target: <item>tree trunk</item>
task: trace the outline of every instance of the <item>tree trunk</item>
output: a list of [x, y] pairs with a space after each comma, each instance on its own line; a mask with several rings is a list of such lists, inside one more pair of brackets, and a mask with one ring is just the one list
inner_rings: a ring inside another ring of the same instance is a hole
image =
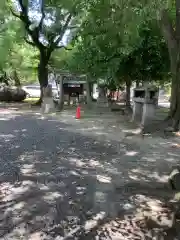
[[173, 76], [172, 82], [173, 88], [172, 92], [173, 91], [171, 107], [173, 115], [173, 127], [174, 131], [178, 131], [179, 130], [180, 118], [180, 1], [178, 0], [175, 1], [176, 5], [176, 32], [175, 36], [176, 42], [176, 52], [175, 56], [173, 53], [171, 56], [171, 65], [173, 68], [173, 64], [176, 63], [176, 64], [173, 69], [175, 69], [175, 75], [174, 72], [172, 72]]
[[176, 75], [172, 77], [171, 90], [170, 105], [170, 109], [169, 116], [171, 117], [173, 116], [175, 111], [176, 111], [176, 97], [177, 93], [176, 95], [177, 90]]
[[5, 83], [8, 87], [10, 85], [9, 82], [9, 78], [7, 76], [6, 72], [4, 72], [3, 76], [0, 77], [0, 83]]
[[131, 93], [131, 85], [132, 83], [130, 78], [127, 78], [126, 81], [126, 107], [129, 107], [127, 108], [131, 107], [131, 99], [130, 101]]
[[58, 86], [59, 95], [58, 106], [58, 111], [62, 111], [64, 106], [64, 98], [63, 83], [63, 78], [64, 77], [60, 76]]
[[86, 96], [87, 106], [90, 107], [91, 107], [92, 103], [91, 90], [91, 84], [87, 79], [86, 86]]
[[49, 58], [46, 53], [46, 48], [45, 50], [41, 50], [40, 53], [40, 57], [38, 67], [38, 78], [40, 86], [40, 97], [38, 101], [37, 101], [35, 105], [41, 105], [43, 98], [43, 88], [46, 88], [48, 85], [48, 64]]
[[161, 15], [161, 22], [160, 20], [161, 27], [163, 31], [163, 34], [166, 40], [169, 52], [169, 54], [171, 65], [172, 80], [171, 91], [171, 102], [169, 115], [168, 119], [172, 119], [173, 121], [173, 126], [172, 126], [174, 131], [178, 131], [179, 129], [180, 117], [180, 1], [176, 0], [176, 15], [175, 28], [173, 28], [172, 22], [166, 10], [162, 10]]
[[179, 63], [176, 63], [176, 70], [177, 71], [173, 72], [172, 79], [171, 98], [170, 110], [168, 119], [172, 119], [173, 121], [173, 129], [174, 131], [178, 131], [179, 130], [180, 118], [180, 72]]
[[20, 87], [21, 85], [20, 80], [16, 71], [17, 70], [14, 70], [12, 76], [16, 87]]

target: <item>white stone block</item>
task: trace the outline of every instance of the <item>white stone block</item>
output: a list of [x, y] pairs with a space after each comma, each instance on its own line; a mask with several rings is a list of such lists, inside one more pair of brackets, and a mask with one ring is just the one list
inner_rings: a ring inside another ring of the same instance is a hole
[[44, 113], [48, 113], [53, 112], [54, 108], [54, 103], [52, 97], [44, 97], [42, 105], [42, 112]]
[[143, 112], [143, 103], [139, 102], [134, 102], [133, 109], [132, 121], [141, 121], [142, 116]]
[[156, 105], [152, 103], [153, 104], [148, 103], [144, 103], [143, 107], [143, 111], [142, 120], [141, 124], [144, 126], [151, 123], [154, 118], [155, 114]]

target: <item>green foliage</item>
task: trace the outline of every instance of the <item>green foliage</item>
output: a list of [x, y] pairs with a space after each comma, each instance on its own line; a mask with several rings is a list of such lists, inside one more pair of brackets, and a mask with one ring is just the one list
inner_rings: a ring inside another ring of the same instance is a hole
[[12, 17], [8, 11], [7, 12], [6, 19], [7, 20], [2, 23], [1, 27], [0, 38], [0, 53], [1, 51], [0, 60], [0, 74], [3, 75], [5, 71], [8, 76], [11, 76], [13, 71], [16, 70], [17, 73], [22, 83], [36, 81], [37, 55], [37, 53], [34, 48], [29, 46], [24, 42], [23, 35], [23, 31], [21, 26], [21, 22], [16, 19], [17, 18]]
[[[53, 46], [55, 39], [60, 38], [56, 46], [66, 46], [70, 41], [72, 50], [68, 51], [63, 48], [58, 49], [53, 52], [49, 63], [50, 67], [58, 71], [65, 70], [76, 73], [85, 74], [95, 81], [99, 78], [104, 79], [113, 87], [123, 83], [126, 78], [146, 80], [157, 80], [168, 79], [169, 60], [166, 45], [154, 20], [156, 17], [156, 9], [166, 1], [124, 0], [106, 0], [92, 0], [88, 1], [80, 0], [52, 0], [44, 1], [44, 5], [38, 5], [36, 1], [29, 0], [23, 3], [33, 12], [38, 11], [40, 18], [29, 16], [31, 23], [28, 29], [38, 30], [41, 35], [38, 41], [48, 49]], [[7, 13], [7, 21], [2, 23], [2, 30], [0, 33], [0, 47], [1, 51], [0, 62], [0, 71], [6, 71], [9, 75], [15, 68], [19, 77], [24, 81], [31, 81], [36, 79], [36, 72], [38, 61], [38, 53], [35, 49], [24, 42], [24, 36], [34, 44], [31, 34], [27, 34], [22, 27], [22, 22], [13, 17], [9, 13], [6, 7]], [[70, 24], [64, 29], [64, 21], [69, 14], [73, 15]]]
[[169, 72], [169, 56], [167, 47], [164, 38], [160, 34], [159, 29], [156, 21], [150, 21], [152, 22], [147, 22], [142, 25], [139, 31], [139, 43], [130, 54], [123, 56], [120, 62], [120, 64], [117, 74], [124, 76], [128, 76], [132, 79], [138, 79], [143, 81], [147, 81], [164, 80], [168, 76]]
[[[51, 59], [51, 56], [56, 49], [66, 48], [68, 44], [76, 34], [77, 28], [78, 30], [82, 23], [82, 17], [84, 16], [84, 12], [86, 12], [86, 7], [88, 6], [87, 1], [81, 0], [46, 0], [39, 1], [27, 0], [10, 0], [10, 8], [13, 16], [21, 20], [23, 26], [25, 31], [25, 38], [26, 42], [37, 49], [39, 54], [39, 59], [37, 67], [38, 77], [39, 82], [42, 87], [47, 86], [48, 82], [48, 66]], [[52, 60], [50, 64], [54, 65], [54, 60]], [[41, 93], [41, 98], [43, 95]]]
[[125, 45], [122, 51], [121, 46], [123, 39], [121, 39], [121, 43], [117, 41], [116, 37], [107, 39], [101, 35], [102, 41], [97, 38], [92, 37], [92, 35], [88, 35], [77, 42], [73, 51], [63, 53], [64, 58], [58, 58], [58, 53], [54, 62], [54, 66], [71, 71], [81, 73], [85, 73], [94, 79], [103, 78], [112, 86], [122, 84], [127, 77], [133, 80], [157, 81], [166, 79], [167, 80], [169, 72], [169, 60], [168, 51], [164, 39], [161, 35], [156, 21], [147, 21], [139, 26], [138, 37], [130, 49], [128, 45], [125, 52]]
[[35, 46], [41, 51], [46, 48], [49, 52], [49, 56], [56, 48], [65, 47], [67, 43], [74, 35], [74, 31], [78, 29], [81, 24], [83, 15], [86, 8], [86, 1], [80, 0], [45, 0], [40, 1], [24, 0], [11, 0], [12, 10], [13, 15], [20, 19], [23, 23], [26, 35], [26, 39], [28, 43]]
[[76, 40], [73, 52], [56, 53], [56, 58], [53, 55], [54, 67], [58, 66], [59, 68], [80, 73], [85, 73], [93, 79], [104, 78], [111, 85], [117, 85], [121, 84], [127, 76], [134, 80], [135, 79], [146, 80], [161, 80], [167, 78], [169, 66], [169, 60], [167, 48], [165, 42], [160, 33], [156, 20], [155, 8], [159, 7], [162, 3], [161, 1], [157, 2], [139, 1], [122, 1], [109, 0], [105, 2], [102, 0], [96, 0], [98, 1], [89, 2], [89, 7], [80, 32]]
[[8, 56], [8, 60], [4, 69], [10, 76], [15, 69], [17, 73], [19, 78], [20, 78], [22, 84], [27, 83], [33, 82], [37, 81], [37, 69], [38, 57], [36, 49], [33, 49], [35, 48], [29, 46], [23, 42], [18, 44], [19, 43], [14, 44], [10, 51], [9, 52]]

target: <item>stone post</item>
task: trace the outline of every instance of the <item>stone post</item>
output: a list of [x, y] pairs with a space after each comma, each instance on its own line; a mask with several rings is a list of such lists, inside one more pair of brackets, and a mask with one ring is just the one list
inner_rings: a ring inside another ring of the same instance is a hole
[[52, 86], [50, 85], [46, 86], [48, 87], [43, 88], [43, 96], [42, 109], [42, 113], [46, 113], [44, 114], [52, 112], [54, 109], [54, 104], [52, 96]]
[[153, 121], [155, 115], [156, 105], [153, 101], [152, 103], [145, 102], [143, 105], [143, 112], [142, 116], [141, 125], [145, 127]]
[[91, 107], [92, 103], [91, 90], [91, 84], [90, 81], [89, 83], [87, 79], [86, 84], [86, 100], [88, 107]]
[[137, 121], [141, 121], [143, 110], [143, 103], [141, 102], [134, 101], [133, 108], [133, 109], [132, 121], [139, 122]]
[[145, 127], [153, 121], [155, 117], [156, 108], [158, 97], [158, 89], [155, 87], [146, 85], [145, 87], [137, 89], [134, 90], [134, 98], [133, 115], [132, 120], [139, 121], [141, 122], [141, 126]]

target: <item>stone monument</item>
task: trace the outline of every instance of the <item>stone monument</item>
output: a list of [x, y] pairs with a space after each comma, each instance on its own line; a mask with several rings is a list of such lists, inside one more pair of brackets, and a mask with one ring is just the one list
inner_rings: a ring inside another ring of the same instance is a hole
[[134, 89], [134, 95], [133, 99], [134, 103], [133, 108], [133, 113], [132, 120], [135, 121], [140, 121], [142, 126], [144, 127], [151, 123], [154, 120], [155, 112], [158, 100], [158, 90], [156, 87], [150, 86], [145, 86], [147, 87], [138, 88]]
[[48, 114], [47, 113], [53, 112], [54, 108], [54, 104], [52, 94], [52, 87], [53, 86], [49, 85], [48, 86], [43, 88], [43, 96], [42, 109], [42, 113]]

